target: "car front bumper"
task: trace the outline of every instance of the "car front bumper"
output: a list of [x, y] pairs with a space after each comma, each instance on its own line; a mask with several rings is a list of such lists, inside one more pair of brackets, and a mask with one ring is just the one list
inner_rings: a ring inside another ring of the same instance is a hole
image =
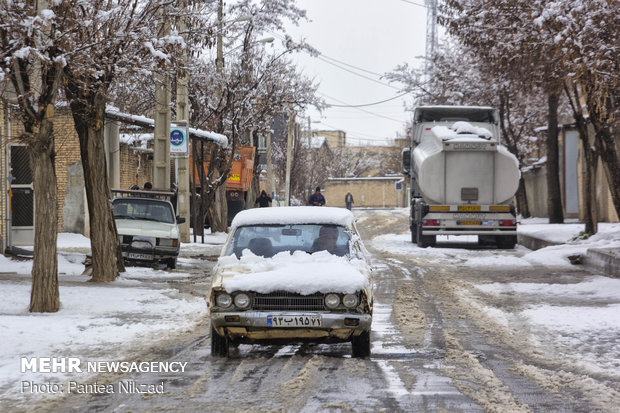
[[[352, 336], [356, 336], [371, 329], [372, 316], [368, 314], [348, 313], [308, 313], [280, 311], [247, 311], [243, 312], [211, 312], [211, 326], [221, 335], [225, 335], [232, 339], [239, 338], [253, 340], [293, 340], [298, 339], [321, 340], [348, 340]], [[278, 327], [269, 325], [269, 317], [277, 317], [280, 316], [292, 317], [315, 316], [321, 316], [321, 327], [308, 326], [298, 327]]]

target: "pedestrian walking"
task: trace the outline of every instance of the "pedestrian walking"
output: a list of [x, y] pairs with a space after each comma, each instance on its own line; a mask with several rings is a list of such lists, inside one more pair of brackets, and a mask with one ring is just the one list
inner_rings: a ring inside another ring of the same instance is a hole
[[350, 210], [352, 209], [352, 205], [354, 202], [354, 200], [352, 194], [349, 192], [348, 192], [345, 197], [345, 201], [346, 207], [349, 211]]
[[258, 198], [257, 198], [255, 203], [258, 203], [260, 208], [265, 207], [269, 207], [271, 202], [272, 202], [272, 198], [268, 196], [264, 189], [263, 191], [262, 189], [261, 193]]
[[320, 191], [320, 187], [317, 186], [314, 193], [309, 199], [308, 203], [312, 206], [324, 206], [326, 202], [325, 198], [324, 197], [321, 193]]

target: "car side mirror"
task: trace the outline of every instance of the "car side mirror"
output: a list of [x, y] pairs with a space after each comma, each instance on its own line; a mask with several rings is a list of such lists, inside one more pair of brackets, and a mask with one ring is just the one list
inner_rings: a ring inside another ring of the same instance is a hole
[[186, 219], [183, 217], [178, 217], [177, 215], [176, 220], [177, 224], [182, 224], [186, 222]]

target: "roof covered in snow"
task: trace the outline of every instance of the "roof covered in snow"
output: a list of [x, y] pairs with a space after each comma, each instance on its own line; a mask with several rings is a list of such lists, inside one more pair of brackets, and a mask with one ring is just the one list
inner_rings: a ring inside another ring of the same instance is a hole
[[241, 226], [257, 225], [298, 224], [329, 224], [346, 226], [350, 226], [354, 221], [354, 216], [350, 211], [344, 208], [305, 206], [285, 207], [257, 208], [242, 211], [236, 215], [230, 227], [234, 229]]

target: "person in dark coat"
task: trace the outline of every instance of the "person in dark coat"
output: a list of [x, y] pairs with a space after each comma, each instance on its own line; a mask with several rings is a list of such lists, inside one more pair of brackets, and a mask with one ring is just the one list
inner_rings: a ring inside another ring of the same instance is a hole
[[315, 192], [309, 199], [309, 205], [314, 206], [324, 206], [326, 202], [325, 198], [324, 197], [321, 193], [320, 191], [320, 187], [316, 187]]
[[258, 198], [257, 198], [255, 203], [258, 203], [260, 208], [265, 207], [269, 207], [271, 202], [272, 202], [272, 198], [268, 196], [264, 189], [263, 191], [262, 189], [261, 193]]
[[354, 202], [352, 194], [349, 192], [348, 192], [345, 197], [345, 201], [346, 207], [349, 211], [350, 210], [352, 209], [352, 205]]

